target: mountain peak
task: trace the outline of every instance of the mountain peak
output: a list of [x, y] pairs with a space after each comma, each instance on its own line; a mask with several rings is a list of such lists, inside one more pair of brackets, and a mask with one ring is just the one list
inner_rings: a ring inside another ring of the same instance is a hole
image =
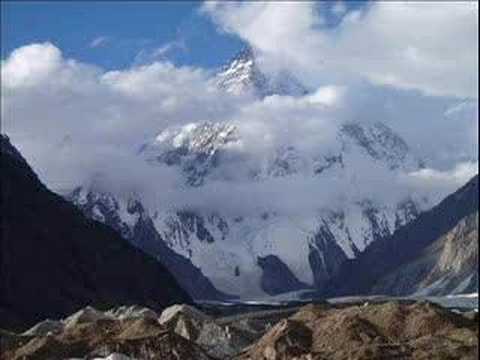
[[294, 75], [287, 71], [278, 71], [266, 72], [258, 66], [257, 55], [255, 50], [248, 46], [237, 53], [229, 63], [223, 67], [217, 75], [216, 81], [219, 88], [223, 89], [227, 92], [237, 95], [246, 94], [251, 94], [257, 97], [262, 98], [273, 95], [299, 96], [304, 95], [308, 92], [306, 88]]
[[250, 46], [246, 45], [248, 46], [243, 47], [239, 52], [237, 52], [226, 67], [227, 67], [232, 63], [235, 61], [247, 61], [251, 60], [251, 61], [255, 62], [255, 53], [254, 49]]
[[191, 123], [186, 125], [167, 128], [158, 134], [153, 142], [142, 147], [141, 154], [147, 162], [154, 163], [161, 163], [171, 166], [179, 166], [186, 177], [188, 185], [201, 185], [206, 175], [219, 164], [219, 157], [224, 149], [229, 145], [237, 141], [237, 126], [227, 123], [219, 123], [205, 122], [203, 123]]

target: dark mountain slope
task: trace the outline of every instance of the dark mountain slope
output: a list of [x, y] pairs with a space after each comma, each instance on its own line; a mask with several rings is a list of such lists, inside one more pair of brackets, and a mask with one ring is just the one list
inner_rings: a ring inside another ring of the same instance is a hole
[[[418, 288], [424, 280], [424, 286], [431, 286], [435, 280], [439, 280], [439, 272], [447, 273], [453, 267], [462, 268], [458, 263], [459, 259], [465, 262], [464, 267], [459, 273], [465, 273], [465, 269], [475, 269], [478, 265], [478, 214], [478, 174], [464, 186], [446, 198], [431, 210], [422, 214], [415, 220], [395, 232], [391, 237], [373, 243], [356, 259], [345, 263], [337, 275], [331, 281], [328, 288], [328, 295], [341, 295], [364, 294], [374, 291], [382, 291], [398, 295], [412, 292]], [[392, 285], [391, 277], [388, 285], [386, 279], [387, 275], [401, 272], [402, 268], [407, 268], [409, 264], [412, 270], [409, 274], [405, 273], [400, 277], [412, 276], [410, 283], [400, 282]], [[478, 272], [471, 270], [473, 277], [469, 286], [478, 288]], [[412, 264], [424, 261], [420, 268], [415, 268]], [[445, 291], [454, 287], [454, 283], [450, 282]], [[466, 246], [471, 250], [461, 250]], [[462, 221], [466, 224], [462, 227]]]
[[444, 295], [456, 293], [467, 293], [478, 292], [478, 211], [463, 219], [452, 229], [429, 246], [413, 261], [403, 264], [383, 278], [378, 281], [372, 291], [374, 293], [386, 293], [394, 295], [405, 295], [420, 291], [420, 292], [431, 295]]
[[63, 316], [87, 305], [102, 307], [124, 304], [137, 304], [159, 309], [174, 303], [190, 302], [190, 298], [167, 270], [156, 261], [128, 243], [109, 227], [87, 218], [70, 203], [50, 191], [42, 184], [26, 162], [5, 136], [1, 136], [1, 200], [2, 208], [0, 250], [0, 324], [4, 327], [25, 327], [48, 317], [55, 318]]
[[194, 300], [224, 300], [235, 297], [217, 290], [210, 280], [187, 258], [175, 252], [167, 245], [165, 240], [156, 230], [151, 217], [140, 202], [135, 200], [130, 203], [127, 209], [129, 213], [139, 217], [132, 229], [122, 220], [118, 213], [119, 204], [115, 197], [109, 194], [90, 191], [86, 194], [85, 201], [80, 201], [82, 188], [78, 187], [65, 198], [79, 208], [86, 217], [100, 221], [114, 229], [132, 244], [155, 258], [171, 272], [180, 284]]

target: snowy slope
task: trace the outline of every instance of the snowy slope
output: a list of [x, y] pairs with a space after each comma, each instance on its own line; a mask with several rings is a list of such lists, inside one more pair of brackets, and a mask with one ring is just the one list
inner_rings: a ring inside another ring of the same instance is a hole
[[[263, 296], [265, 291], [261, 286], [262, 269], [259, 265], [259, 258], [274, 255], [283, 262], [298, 280], [320, 288], [346, 258], [353, 258], [370, 243], [388, 236], [398, 227], [414, 219], [422, 205], [407, 197], [398, 202], [382, 203], [374, 199], [358, 199], [355, 194], [357, 174], [357, 163], [369, 163], [373, 169], [395, 170], [399, 168], [414, 168], [416, 163], [404, 141], [383, 124], [364, 125], [348, 124], [338, 129], [338, 154], [312, 157], [288, 146], [276, 150], [264, 165], [237, 171], [242, 180], [257, 184], [273, 178], [294, 178], [300, 174], [305, 177], [344, 180], [351, 184], [352, 194], [343, 194], [342, 206], [332, 208], [320, 202], [317, 209], [308, 215], [277, 214], [267, 211], [244, 216], [233, 217], [216, 212], [158, 208], [146, 209], [144, 215], [150, 218], [159, 236], [169, 248], [191, 261], [221, 291], [242, 296]], [[139, 155], [139, 161], [147, 161], [153, 166], [161, 164], [179, 169], [183, 175], [186, 186], [199, 189], [216, 180], [230, 181], [222, 170], [237, 153], [232, 150], [241, 140], [241, 124], [194, 124], [162, 130], [150, 144], [145, 145]], [[71, 196], [75, 203], [82, 204], [86, 201], [95, 201], [96, 205], [91, 208], [91, 216], [105, 222], [114, 221], [125, 236], [135, 242], [132, 232], [140, 217], [128, 210], [131, 199], [113, 205], [111, 197], [93, 192], [86, 196], [85, 189]], [[243, 166], [252, 166], [252, 162], [245, 161]]]

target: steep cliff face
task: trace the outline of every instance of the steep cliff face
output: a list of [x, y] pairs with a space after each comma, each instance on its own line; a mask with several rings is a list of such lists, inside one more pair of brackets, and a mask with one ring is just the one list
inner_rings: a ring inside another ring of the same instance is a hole
[[309, 287], [309, 285], [299, 281], [286, 265], [277, 257], [273, 255], [267, 255], [266, 257], [257, 257], [257, 262], [262, 271], [261, 286], [268, 295], [275, 295], [287, 292], [304, 289]]
[[402, 295], [417, 293], [439, 295], [478, 291], [478, 174], [464, 186], [430, 210], [419, 215], [417, 219], [395, 231], [393, 235], [381, 241], [373, 243], [358, 258], [344, 263], [338, 275], [331, 279], [329, 293], [337, 295], [375, 293]]
[[0, 321], [3, 327], [22, 327], [48, 317], [55, 318], [72, 312], [89, 304], [101, 307], [126, 304], [142, 304], [158, 309], [177, 302], [191, 302], [190, 298], [168, 271], [156, 261], [131, 245], [108, 226], [87, 218], [71, 204], [47, 189], [40, 181], [19, 153], [2, 134], [1, 138], [2, 200], [2, 213], [0, 247]]

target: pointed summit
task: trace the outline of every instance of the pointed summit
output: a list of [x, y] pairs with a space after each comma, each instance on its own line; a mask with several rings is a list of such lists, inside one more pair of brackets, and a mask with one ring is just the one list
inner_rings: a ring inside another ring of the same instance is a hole
[[281, 95], [298, 96], [305, 95], [308, 91], [292, 74], [286, 71], [268, 73], [268, 75], [259, 69], [256, 59], [256, 52], [251, 46], [247, 46], [237, 53], [227, 65], [223, 67], [221, 72], [217, 74], [217, 83], [219, 87], [227, 92], [238, 95], [243, 94], [251, 94], [259, 98], [274, 95]]

